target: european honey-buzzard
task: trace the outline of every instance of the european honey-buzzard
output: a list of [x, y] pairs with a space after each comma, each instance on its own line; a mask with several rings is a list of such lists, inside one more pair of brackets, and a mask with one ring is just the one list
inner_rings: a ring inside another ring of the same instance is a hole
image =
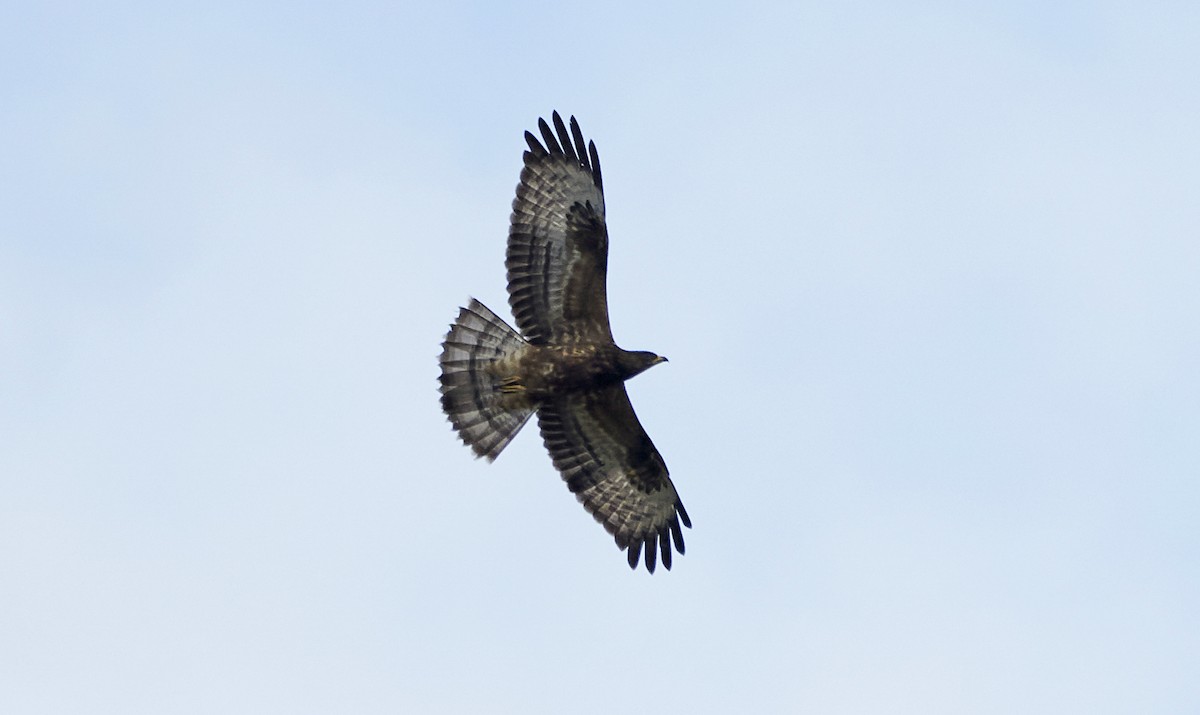
[[653, 573], [658, 553], [667, 570], [672, 564], [671, 543], [681, 555], [685, 550], [680, 525], [692, 527], [662, 458], [636, 417], [623, 382], [666, 359], [650, 352], [621, 350], [614, 342], [609, 322], [606, 293], [608, 241], [600, 164], [594, 143], [586, 142], [574, 117], [570, 118], [570, 132], [557, 112], [552, 114], [553, 131], [544, 119], [538, 119], [542, 141], [526, 131], [527, 147], [511, 218], [506, 259], [509, 299], [520, 333], [474, 298], [460, 312], [445, 339], [440, 359], [442, 407], [462, 439], [478, 455], [493, 461], [535, 412], [549, 455], [572, 493], [612, 536], [635, 569], [643, 552], [646, 569]]

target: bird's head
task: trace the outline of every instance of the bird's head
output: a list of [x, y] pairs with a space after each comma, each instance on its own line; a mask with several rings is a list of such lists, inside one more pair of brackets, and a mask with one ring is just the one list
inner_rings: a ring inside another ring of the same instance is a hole
[[625, 374], [625, 379], [628, 379], [648, 369], [653, 366], [667, 361], [667, 358], [648, 351], [622, 351], [621, 358], [621, 364], [622, 370]]

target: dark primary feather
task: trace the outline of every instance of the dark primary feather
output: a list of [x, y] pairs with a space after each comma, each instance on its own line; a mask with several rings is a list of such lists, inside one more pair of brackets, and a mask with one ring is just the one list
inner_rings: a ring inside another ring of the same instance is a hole
[[580, 161], [577, 155], [571, 139], [567, 135], [567, 130], [563, 123], [561, 118], [557, 112], [553, 112], [553, 120], [556, 132], [561, 139], [562, 143], [561, 145], [568, 160], [577, 163]]

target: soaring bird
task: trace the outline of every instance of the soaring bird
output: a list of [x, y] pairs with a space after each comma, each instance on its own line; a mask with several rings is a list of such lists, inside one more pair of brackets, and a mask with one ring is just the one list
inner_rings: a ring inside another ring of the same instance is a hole
[[608, 239], [600, 162], [594, 143], [585, 141], [576, 118], [570, 117], [569, 130], [557, 112], [552, 113], [553, 128], [542, 118], [538, 122], [541, 139], [526, 131], [526, 151], [510, 222], [506, 259], [509, 300], [519, 332], [474, 298], [461, 310], [442, 344], [440, 386], [442, 407], [461, 439], [479, 456], [494, 460], [535, 412], [549, 457], [572, 493], [616, 541], [635, 570], [643, 553], [646, 570], [654, 573], [658, 553], [665, 568], [672, 567], [672, 549], [684, 554], [681, 525], [692, 527], [671, 479], [663, 459], [638, 420], [623, 382], [667, 359], [647, 351], [627, 351], [615, 345], [609, 321], [606, 292]]

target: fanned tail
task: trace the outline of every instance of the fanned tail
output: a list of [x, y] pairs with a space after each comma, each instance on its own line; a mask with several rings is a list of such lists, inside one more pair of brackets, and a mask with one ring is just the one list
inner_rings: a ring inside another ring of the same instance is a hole
[[440, 357], [442, 406], [453, 426], [465, 443], [478, 455], [493, 461], [521, 429], [533, 413], [533, 407], [515, 394], [506, 394], [501, 391], [501, 382], [505, 363], [515, 361], [528, 344], [514, 329], [479, 301], [471, 299], [469, 305], [461, 310], [443, 343], [443, 351]]

